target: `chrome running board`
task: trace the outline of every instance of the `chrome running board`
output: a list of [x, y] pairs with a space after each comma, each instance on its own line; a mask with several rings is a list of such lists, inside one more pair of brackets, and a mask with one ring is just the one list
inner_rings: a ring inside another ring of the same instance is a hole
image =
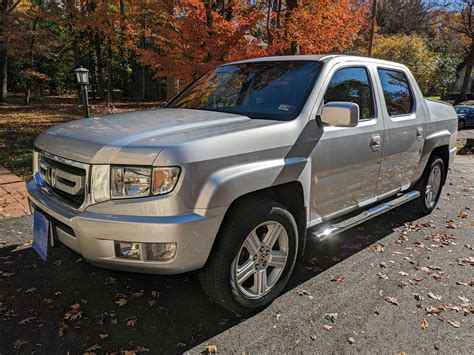
[[382, 203], [367, 210], [355, 216], [335, 224], [330, 224], [310, 232], [311, 236], [316, 238], [321, 241], [333, 236], [373, 218], [393, 209], [414, 199], [420, 196], [420, 192], [415, 190], [387, 202]]

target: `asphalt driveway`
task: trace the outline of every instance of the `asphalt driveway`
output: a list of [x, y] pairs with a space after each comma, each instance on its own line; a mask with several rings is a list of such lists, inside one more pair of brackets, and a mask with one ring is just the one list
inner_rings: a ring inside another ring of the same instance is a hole
[[115, 352], [162, 353], [200, 352], [210, 345], [215, 346], [219, 352], [254, 353], [285, 351], [324, 352], [360, 351], [383, 352], [471, 352], [474, 345], [473, 301], [474, 297], [474, 157], [457, 157], [438, 208], [432, 215], [421, 218], [410, 213], [404, 206], [322, 243], [310, 241], [306, 255], [299, 261], [286, 293], [264, 311], [248, 319], [244, 319], [228, 312], [209, 302], [199, 285], [196, 273], [177, 276], [155, 276], [109, 271], [90, 266], [78, 255], [62, 247], [53, 250], [48, 261], [44, 263], [31, 248], [31, 216], [0, 220], [0, 353], [24, 352], [49, 353]]

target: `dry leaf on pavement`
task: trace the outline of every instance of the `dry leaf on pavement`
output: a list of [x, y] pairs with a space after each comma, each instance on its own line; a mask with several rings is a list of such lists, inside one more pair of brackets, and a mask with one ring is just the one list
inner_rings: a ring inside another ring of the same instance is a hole
[[338, 313], [326, 313], [324, 316], [325, 319], [329, 320], [334, 323], [338, 316]]
[[215, 345], [207, 345], [204, 350], [203, 353], [207, 353], [208, 354], [213, 353], [217, 353], [218, 351], [217, 346]]
[[422, 329], [426, 329], [429, 325], [427, 320], [425, 319], [423, 319], [420, 324], [420, 325]]
[[429, 297], [435, 300], [441, 300], [442, 297], [438, 295], [436, 295], [431, 292], [427, 294]]
[[385, 300], [389, 303], [395, 305], [399, 306], [398, 305], [398, 301], [395, 297], [391, 297], [387, 296], [386, 298], [385, 296]]
[[331, 280], [330, 280], [331, 282], [340, 283], [344, 281], [344, 277], [337, 275], [336, 276], [332, 276]]
[[25, 324], [29, 323], [33, 320], [37, 318], [35, 317], [30, 317], [26, 318], [18, 322], [18, 324], [24, 325]]
[[450, 323], [453, 327], [458, 328], [460, 327], [461, 323], [459, 321], [455, 320], [451, 320], [447, 322]]
[[334, 328], [330, 325], [324, 325], [323, 328], [327, 331], [333, 330], [331, 329]]
[[17, 339], [14, 343], [14, 348], [18, 350], [21, 349], [22, 346], [27, 344], [29, 341], [22, 339]]
[[355, 342], [354, 338], [353, 337], [349, 337], [348, 340], [349, 343], [352, 344]]
[[119, 307], [123, 306], [128, 303], [127, 299], [123, 298], [120, 298], [114, 302], [118, 305], [119, 305]]

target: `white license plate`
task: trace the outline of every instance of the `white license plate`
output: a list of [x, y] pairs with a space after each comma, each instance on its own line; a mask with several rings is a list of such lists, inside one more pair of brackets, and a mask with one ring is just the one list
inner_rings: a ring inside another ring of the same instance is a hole
[[39, 254], [42, 259], [46, 261], [48, 253], [49, 235], [50, 227], [50, 223], [46, 217], [38, 211], [34, 209], [33, 237], [33, 241], [32, 246], [35, 251]]

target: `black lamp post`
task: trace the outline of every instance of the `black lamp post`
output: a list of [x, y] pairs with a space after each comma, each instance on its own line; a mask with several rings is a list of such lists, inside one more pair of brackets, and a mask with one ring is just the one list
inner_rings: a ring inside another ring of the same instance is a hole
[[84, 113], [85, 117], [89, 118], [90, 117], [90, 113], [88, 97], [88, 92], [87, 87], [89, 84], [89, 71], [81, 66], [73, 71], [76, 73], [77, 83], [81, 86], [81, 90], [83, 102]]

